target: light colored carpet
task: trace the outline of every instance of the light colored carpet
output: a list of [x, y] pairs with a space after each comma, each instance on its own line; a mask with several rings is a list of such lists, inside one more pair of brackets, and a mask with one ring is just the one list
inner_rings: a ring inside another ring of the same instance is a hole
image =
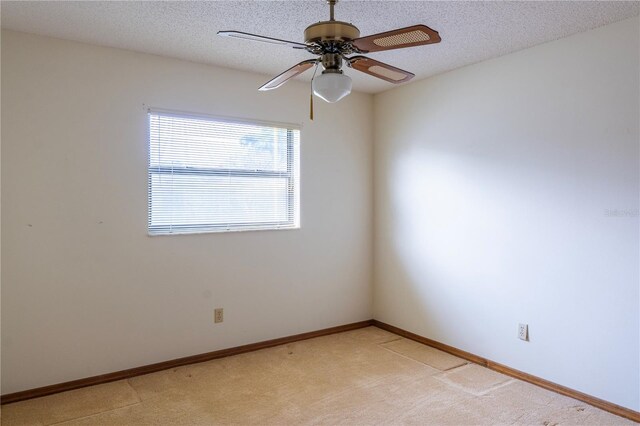
[[563, 424], [586, 425], [630, 425], [634, 423], [577, 401], [500, 374], [374, 327], [312, 339], [240, 355], [174, 369], [3, 406], [1, 412], [2, 425], [174, 425], [249, 424], [274, 425], [335, 425], [413, 424], [422, 425], [488, 425], [513, 424], [551, 426]]

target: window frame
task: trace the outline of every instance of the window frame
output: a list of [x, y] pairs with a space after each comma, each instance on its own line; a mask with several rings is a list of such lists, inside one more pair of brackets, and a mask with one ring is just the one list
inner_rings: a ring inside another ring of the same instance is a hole
[[[147, 231], [149, 236], [161, 236], [212, 233], [281, 230], [287, 230], [300, 229], [300, 179], [299, 175], [301, 151], [301, 143], [298, 139], [297, 165], [298, 169], [298, 178], [296, 183], [295, 159], [296, 159], [294, 131], [301, 132], [301, 126], [288, 123], [268, 122], [257, 120], [241, 119], [152, 108], [147, 108], [147, 177], [148, 197]], [[287, 200], [286, 207], [287, 221], [257, 222], [241, 222], [220, 224], [174, 225], [152, 225], [152, 176], [161, 174], [195, 176], [253, 177], [274, 178], [287, 178]], [[157, 115], [213, 121], [221, 123], [233, 123], [276, 128], [286, 130], [286, 171], [239, 169], [230, 168], [184, 167], [176, 168], [165, 166], [151, 166], [151, 115]]]

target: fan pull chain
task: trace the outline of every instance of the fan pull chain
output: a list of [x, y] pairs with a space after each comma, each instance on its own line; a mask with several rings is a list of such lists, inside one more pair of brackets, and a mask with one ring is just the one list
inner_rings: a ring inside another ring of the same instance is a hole
[[313, 105], [313, 81], [315, 77], [318, 67], [319, 62], [318, 64], [317, 62], [316, 65], [311, 81], [310, 86], [311, 90], [310, 97], [310, 119], [312, 122], [314, 118]]

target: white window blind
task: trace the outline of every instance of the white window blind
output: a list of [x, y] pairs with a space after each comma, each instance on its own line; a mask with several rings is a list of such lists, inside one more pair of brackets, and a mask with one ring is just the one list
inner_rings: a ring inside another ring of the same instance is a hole
[[290, 128], [204, 117], [149, 111], [149, 154], [148, 177], [149, 192], [148, 229], [151, 235], [267, 229], [299, 228], [299, 130]]

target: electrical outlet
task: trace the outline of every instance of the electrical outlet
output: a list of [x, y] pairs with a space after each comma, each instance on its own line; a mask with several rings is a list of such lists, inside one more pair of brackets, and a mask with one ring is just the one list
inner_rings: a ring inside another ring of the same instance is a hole
[[528, 329], [528, 324], [524, 324], [520, 323], [518, 329], [518, 338], [522, 340], [527, 341], [529, 340]]
[[214, 309], [214, 323], [222, 323], [223, 321], [223, 308], [218, 308]]

